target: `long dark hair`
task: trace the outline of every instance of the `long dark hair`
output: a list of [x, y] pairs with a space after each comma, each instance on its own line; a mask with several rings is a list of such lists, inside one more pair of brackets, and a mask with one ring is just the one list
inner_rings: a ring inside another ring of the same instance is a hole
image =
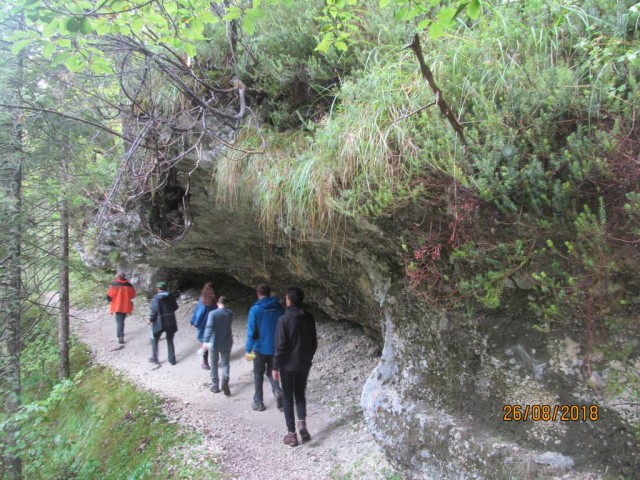
[[212, 282], [207, 282], [203, 287], [201, 294], [201, 300], [204, 305], [208, 307], [213, 306], [217, 301], [217, 294], [214, 287]]

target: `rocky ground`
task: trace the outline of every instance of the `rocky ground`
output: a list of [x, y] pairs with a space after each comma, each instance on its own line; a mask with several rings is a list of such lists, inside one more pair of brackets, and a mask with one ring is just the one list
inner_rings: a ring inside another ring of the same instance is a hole
[[142, 388], [153, 391], [165, 398], [164, 411], [169, 420], [204, 434], [204, 441], [185, 462], [203, 461], [207, 457], [216, 457], [223, 477], [227, 479], [399, 479], [399, 475], [387, 462], [382, 452], [365, 428], [360, 403], [361, 387], [377, 361], [380, 353], [377, 344], [363, 334], [362, 330], [348, 324], [318, 318], [319, 347], [310, 376], [307, 397], [308, 409], [307, 422], [313, 439], [307, 444], [294, 448], [283, 445], [282, 438], [286, 432], [283, 414], [278, 411], [265, 378], [265, 412], [256, 412], [251, 409], [253, 390], [252, 364], [243, 358], [246, 333], [246, 315], [251, 302], [230, 305], [236, 314], [234, 325], [234, 345], [231, 358], [231, 397], [211, 393], [208, 372], [200, 368], [195, 330], [188, 324], [197, 299], [195, 293], [182, 295], [179, 301], [179, 330], [175, 339], [178, 363], [173, 367], [167, 362], [165, 341], [160, 342], [160, 366], [147, 362], [150, 355], [149, 332], [146, 322], [147, 304], [136, 298], [136, 312], [126, 320], [124, 347], [117, 344], [114, 317], [108, 314], [108, 306], [75, 312], [77, 332], [90, 347], [96, 362], [107, 365], [124, 374]]

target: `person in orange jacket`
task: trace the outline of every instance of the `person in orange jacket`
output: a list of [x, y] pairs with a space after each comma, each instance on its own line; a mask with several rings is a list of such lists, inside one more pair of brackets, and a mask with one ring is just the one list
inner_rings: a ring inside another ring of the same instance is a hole
[[120, 272], [109, 287], [107, 293], [107, 299], [110, 303], [110, 312], [115, 315], [117, 327], [117, 336], [120, 344], [124, 344], [124, 325], [126, 316], [132, 313], [133, 309], [133, 304], [132, 299], [136, 296], [136, 291], [128, 281], [124, 272]]

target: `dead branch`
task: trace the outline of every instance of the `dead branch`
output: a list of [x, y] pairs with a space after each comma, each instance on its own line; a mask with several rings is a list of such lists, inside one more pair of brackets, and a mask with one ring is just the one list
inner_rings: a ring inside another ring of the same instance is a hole
[[418, 34], [415, 34], [412, 43], [408, 45], [404, 48], [411, 48], [419, 62], [422, 74], [435, 94], [435, 102], [443, 115], [449, 122], [465, 146], [466, 142], [464, 135], [463, 128], [444, 99], [441, 89], [437, 85], [430, 69], [425, 62], [420, 41]]

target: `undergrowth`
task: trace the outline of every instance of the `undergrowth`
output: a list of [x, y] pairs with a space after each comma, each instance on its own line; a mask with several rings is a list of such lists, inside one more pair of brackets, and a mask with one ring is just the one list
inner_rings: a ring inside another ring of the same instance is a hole
[[579, 5], [565, 0], [487, 5], [490, 11], [477, 26], [462, 25], [456, 33], [424, 46], [432, 71], [465, 130], [465, 147], [432, 104], [435, 97], [424, 81], [410, 52], [397, 47], [371, 46], [360, 71], [343, 80], [335, 103], [303, 128], [284, 133], [247, 127], [241, 134], [235, 151], [218, 164], [216, 178], [221, 201], [243, 193], [251, 198], [266, 230], [301, 240], [313, 235], [337, 234], [350, 218], [380, 219], [406, 207], [424, 213], [427, 223], [402, 226], [406, 275], [416, 293], [431, 303], [468, 312], [503, 307], [506, 290], [520, 290], [528, 297], [532, 327], [542, 331], [579, 327], [587, 350], [587, 364], [594, 345], [607, 341], [610, 319], [633, 326], [640, 290], [637, 274], [637, 248], [640, 243], [640, 133], [637, 123], [640, 101], [639, 8], [631, 1], [590, 0]]
[[[395, 49], [378, 55], [370, 72], [360, 82], [347, 82], [342, 87], [339, 106], [316, 127], [315, 135], [302, 131], [282, 133], [246, 130], [240, 135], [236, 150], [217, 163], [215, 175], [220, 199], [228, 201], [244, 190], [250, 192], [265, 227], [284, 226], [304, 237], [309, 234], [325, 233], [337, 227], [344, 216], [377, 216], [427, 192], [423, 182], [414, 183], [415, 179], [426, 172], [464, 178], [456, 162], [457, 140], [443, 127], [442, 120], [436, 117], [429, 129], [435, 131], [440, 128], [445, 134], [426, 150], [415, 132], [420, 127], [404, 120], [403, 116], [420, 107], [429, 97], [408, 53]], [[257, 151], [265, 142], [268, 146], [262, 154], [246, 154]], [[408, 131], [403, 122], [412, 124]]]
[[[90, 365], [90, 356], [85, 346], [73, 339], [71, 353], [72, 379], [59, 382], [57, 378], [57, 351], [55, 345], [55, 325], [43, 321], [42, 328], [26, 344], [22, 357], [23, 406], [16, 415], [19, 428], [17, 438], [11, 442], [0, 434], [0, 438], [9, 450], [19, 455], [23, 462], [23, 479], [115, 479], [175, 478], [180, 479], [203, 478], [222, 478], [213, 459], [198, 446], [201, 441], [198, 435], [183, 431], [174, 423], [169, 423], [162, 413], [162, 401], [158, 397], [140, 390], [119, 375], [104, 367]], [[8, 420], [3, 415], [0, 419], [0, 428]]]
[[357, 32], [353, 32], [351, 48], [347, 52], [331, 51], [324, 53], [316, 51], [318, 40], [317, 36], [325, 21], [321, 17], [325, 3], [318, 0], [308, 0], [302, 10], [298, 5], [287, 2], [275, 3], [265, 10], [265, 17], [261, 19], [251, 42], [244, 42], [240, 50], [238, 66], [239, 74], [251, 89], [255, 108], [267, 125], [279, 132], [298, 128], [313, 129], [331, 107], [343, 79], [363, 67], [372, 49], [377, 45], [392, 44], [407, 35], [407, 26], [392, 21], [392, 12], [377, 9], [375, 1], [366, 2], [367, 15]]
[[108, 287], [113, 280], [115, 273], [108, 273], [101, 270], [93, 269], [86, 267], [78, 257], [71, 260], [70, 277], [70, 302], [73, 307], [81, 308], [85, 307], [95, 307], [97, 301], [99, 305], [106, 305], [106, 292]]

